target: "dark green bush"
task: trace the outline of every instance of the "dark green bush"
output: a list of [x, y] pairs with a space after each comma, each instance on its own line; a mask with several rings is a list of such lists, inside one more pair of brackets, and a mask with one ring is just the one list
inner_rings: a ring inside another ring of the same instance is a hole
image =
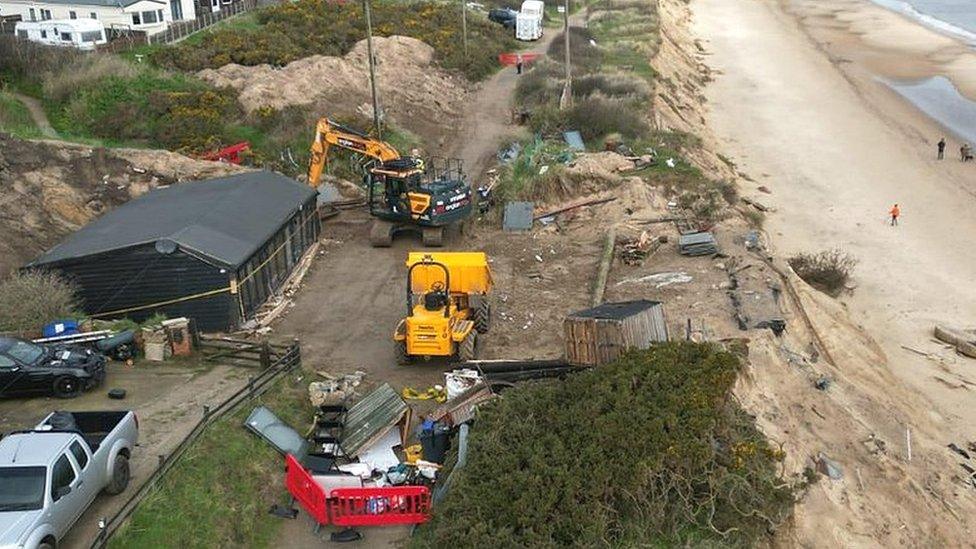
[[[573, 74], [579, 74], [599, 70], [604, 60], [604, 56], [601, 48], [593, 44], [594, 36], [587, 28], [573, 26], [569, 28], [570, 34], [570, 52]], [[561, 32], [550, 44], [546, 55], [561, 65], [565, 62], [565, 48], [564, 33]]]
[[[258, 29], [219, 29], [205, 35], [199, 40], [158, 50], [152, 56], [153, 62], [186, 71], [195, 71], [206, 68], [216, 68], [228, 63], [282, 65], [309, 55], [344, 55], [359, 41], [365, 38], [364, 14], [359, 2], [341, 4], [322, 0], [299, 0], [260, 10], [257, 14]], [[511, 32], [480, 17], [468, 17], [469, 57], [465, 58], [462, 43], [459, 5], [425, 1], [406, 4], [390, 0], [379, 0], [372, 3], [371, 12], [374, 36], [406, 35], [422, 40], [434, 48], [439, 63], [446, 68], [460, 70], [471, 80], [480, 80], [498, 69], [497, 55], [519, 47]]]
[[567, 380], [524, 384], [506, 392], [503, 398], [482, 407], [470, 435], [467, 464], [458, 474], [446, 499], [436, 508], [433, 520], [413, 544], [422, 547], [585, 547], [682, 546], [704, 544], [753, 546], [762, 541], [791, 515], [795, 487], [776, 472], [783, 453], [770, 445], [730, 395], [741, 363], [737, 357], [714, 346], [682, 342], [659, 345], [649, 350], [630, 353], [613, 364], [570, 376]]

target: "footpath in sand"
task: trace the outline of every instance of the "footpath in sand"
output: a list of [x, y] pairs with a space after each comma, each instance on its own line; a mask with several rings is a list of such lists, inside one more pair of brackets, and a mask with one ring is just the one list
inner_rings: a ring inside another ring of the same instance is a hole
[[[976, 255], [966, 236], [976, 231], [976, 204], [968, 184], [976, 173], [971, 165], [935, 162], [932, 145], [941, 130], [922, 119], [851, 60], [864, 50], [858, 37], [875, 42], [906, 35], [894, 26], [868, 35], [843, 35], [852, 22], [876, 19], [899, 25], [878, 12], [858, 15], [857, 10], [877, 10], [866, 2], [817, 1], [817, 15], [808, 1], [791, 5], [807, 17], [798, 19], [773, 1], [694, 0], [694, 28], [715, 81], [706, 90], [710, 108], [708, 119], [719, 145], [755, 182], [742, 185], [747, 196], [760, 184], [772, 190], [762, 201], [778, 209], [765, 224], [780, 255], [838, 247], [858, 257], [857, 288], [841, 305], [809, 292], [801, 296], [833, 355], [834, 389], [824, 394], [816, 414], [793, 409], [805, 400], [786, 396], [775, 383], [783, 376], [773, 365], [783, 362], [772, 353], [753, 355], [756, 375], [745, 383], [744, 399], [750, 409], [767, 410], [758, 417], [765, 430], [792, 447], [812, 451], [818, 446], [845, 466], [845, 479], [815, 485], [797, 508], [795, 542], [813, 546], [961, 546], [974, 538], [976, 491], [959, 480], [963, 471], [945, 445], [976, 439], [972, 424], [976, 362], [956, 356], [930, 340], [936, 322], [976, 325], [976, 288], [972, 284]], [[886, 225], [886, 212], [897, 201], [905, 215], [899, 228]], [[880, 344], [876, 346], [848, 318], [847, 314]], [[913, 458], [909, 462], [907, 431], [912, 435]], [[927, 358], [902, 346], [933, 354]]]

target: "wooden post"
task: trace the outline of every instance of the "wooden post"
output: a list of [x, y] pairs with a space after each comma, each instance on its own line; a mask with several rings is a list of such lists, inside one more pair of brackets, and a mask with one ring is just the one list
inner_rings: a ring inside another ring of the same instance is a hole
[[605, 291], [608, 276], [614, 253], [615, 246], [616, 230], [616, 226], [611, 226], [607, 233], [605, 244], [596, 280], [594, 286], [592, 302], [592, 306], [597, 306], [602, 303]]
[[269, 343], [266, 339], [262, 344], [260, 356], [260, 364], [262, 370], [270, 368], [271, 364], [271, 348]]
[[371, 22], [370, 7], [369, 0], [363, 0], [367, 38], [368, 63], [369, 69], [371, 90], [372, 94], [374, 130], [378, 139], [382, 137], [382, 132], [380, 124], [379, 101], [378, 97], [374, 64], [374, 52], [372, 43]]

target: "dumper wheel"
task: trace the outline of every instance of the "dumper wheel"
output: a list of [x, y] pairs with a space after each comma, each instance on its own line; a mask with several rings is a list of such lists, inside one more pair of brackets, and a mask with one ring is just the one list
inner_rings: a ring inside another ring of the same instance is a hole
[[443, 244], [444, 227], [424, 227], [422, 230], [422, 240], [424, 245], [430, 247], [441, 247]]
[[395, 341], [395, 348], [394, 350], [396, 362], [399, 365], [408, 365], [411, 361], [411, 357], [407, 354], [406, 341]]
[[491, 309], [489, 301], [486, 299], [482, 299], [475, 307], [473, 313], [473, 322], [478, 333], [483, 334], [489, 331], [491, 324]]
[[389, 247], [392, 245], [393, 237], [393, 225], [390, 223], [379, 219], [375, 219], [371, 227], [369, 236], [371, 246], [376, 247]]
[[473, 360], [475, 358], [476, 340], [477, 334], [476, 330], [472, 330], [465, 338], [465, 339], [460, 342], [458, 350], [458, 357], [459, 361], [464, 362]]

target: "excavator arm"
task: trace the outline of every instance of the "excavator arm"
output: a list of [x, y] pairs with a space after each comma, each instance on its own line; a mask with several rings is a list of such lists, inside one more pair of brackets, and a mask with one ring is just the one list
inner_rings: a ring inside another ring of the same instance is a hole
[[401, 155], [392, 145], [338, 124], [326, 118], [322, 118], [317, 122], [315, 138], [311, 147], [311, 155], [308, 171], [308, 184], [313, 187], [317, 187], [328, 160], [328, 154], [330, 147], [337, 146], [376, 160], [383, 163], [400, 159]]

